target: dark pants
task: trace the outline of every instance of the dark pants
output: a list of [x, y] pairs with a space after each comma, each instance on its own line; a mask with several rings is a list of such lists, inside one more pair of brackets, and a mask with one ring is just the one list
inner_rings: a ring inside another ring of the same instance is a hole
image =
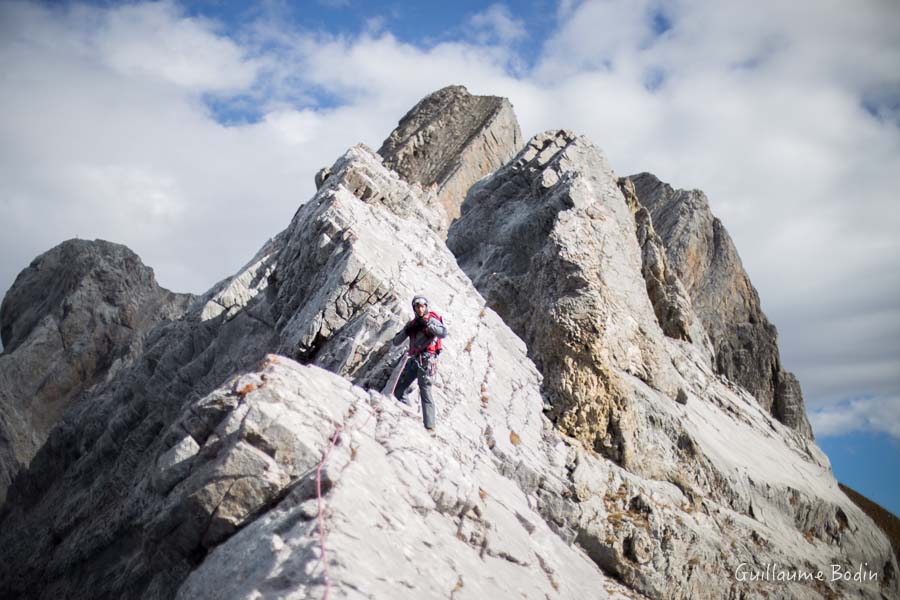
[[408, 359], [403, 371], [400, 375], [395, 390], [395, 397], [402, 401], [404, 395], [414, 380], [418, 379], [419, 390], [422, 406], [424, 426], [429, 429], [433, 428], [435, 423], [435, 411], [432, 393], [432, 387], [437, 357], [433, 354], [424, 351], [417, 357], [412, 357]]

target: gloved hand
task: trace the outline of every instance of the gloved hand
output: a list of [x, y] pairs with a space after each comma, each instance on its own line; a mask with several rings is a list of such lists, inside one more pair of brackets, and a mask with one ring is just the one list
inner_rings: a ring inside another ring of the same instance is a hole
[[405, 329], [408, 335], [414, 334], [424, 329], [426, 325], [426, 321], [421, 317], [416, 317], [409, 322], [406, 326]]

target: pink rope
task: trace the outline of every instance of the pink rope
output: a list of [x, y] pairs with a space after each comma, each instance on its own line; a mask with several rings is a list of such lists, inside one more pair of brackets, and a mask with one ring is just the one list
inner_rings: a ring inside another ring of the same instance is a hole
[[322, 460], [319, 464], [316, 471], [316, 486], [318, 513], [317, 518], [319, 531], [321, 554], [325, 584], [324, 600], [328, 599], [330, 591], [330, 579], [328, 571], [328, 565], [325, 540], [324, 513], [322, 504], [321, 481], [321, 472], [331, 453], [342, 430], [341, 426], [337, 426], [333, 435], [329, 446]]
[[363, 429], [372, 417], [372, 412], [370, 412], [362, 423], [353, 427], [344, 427], [337, 425], [328, 447], [323, 458], [317, 467], [316, 472], [317, 513], [317, 520], [319, 532], [320, 544], [320, 554], [323, 567], [323, 573], [325, 584], [325, 591], [323, 596], [323, 600], [327, 600], [330, 593], [331, 585], [328, 567], [326, 543], [325, 544], [326, 535], [324, 523], [324, 515], [321, 484], [321, 472], [328, 460], [332, 451], [335, 446], [340, 435], [344, 431], [348, 432], [356, 429]]

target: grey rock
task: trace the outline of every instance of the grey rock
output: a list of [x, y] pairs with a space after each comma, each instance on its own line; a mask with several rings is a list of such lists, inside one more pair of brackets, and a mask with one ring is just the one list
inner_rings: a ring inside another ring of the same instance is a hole
[[[370, 150], [356, 146], [334, 164], [331, 177], [283, 233], [270, 240], [242, 270], [195, 301], [184, 319], [153, 330], [142, 357], [55, 429], [0, 513], [0, 587], [15, 597], [172, 597], [181, 586], [183, 597], [275, 595], [289, 586], [297, 595], [322, 591], [317, 532], [308, 502], [318, 487], [328, 496], [329, 548], [352, 568], [331, 567], [332, 585], [344, 589], [364, 586], [397, 597], [433, 596], [451, 590], [461, 576], [472, 594], [500, 594], [513, 580], [519, 588], [576, 597], [616, 588], [587, 557], [555, 536], [519, 486], [534, 488], [545, 461], [539, 378], [521, 343], [485, 305], [429, 223], [418, 191], [385, 168]], [[468, 349], [447, 347], [438, 376], [439, 436], [432, 437], [394, 401], [354, 385], [349, 379], [380, 390], [400, 358], [389, 342], [408, 317], [408, 300], [423, 286], [434, 307], [474, 336]], [[348, 430], [317, 482], [313, 477], [338, 425]], [[266, 357], [266, 349], [276, 349], [343, 374], [347, 379], [284, 357]], [[417, 577], [424, 547], [434, 559], [434, 577]], [[419, 523], [417, 539], [400, 536], [398, 526]], [[375, 519], [360, 545], [360, 520]], [[484, 442], [487, 428], [498, 436], [492, 448]], [[247, 578], [221, 577], [237, 567]], [[235, 553], [260, 559], [234, 561]], [[482, 395], [483, 382], [490, 381], [490, 395]], [[293, 551], [271, 553], [282, 543]], [[379, 557], [395, 552], [387, 566]], [[485, 577], [485, 563], [498, 577]]]
[[673, 338], [706, 343], [706, 332], [694, 316], [689, 296], [673, 270], [669, 268], [664, 244], [654, 229], [649, 211], [638, 203], [633, 183], [629, 178], [619, 178], [618, 184], [634, 216], [638, 243], [641, 248], [642, 266], [642, 273], [647, 286], [647, 292], [660, 326], [666, 335]]
[[331, 174], [330, 168], [324, 167], [317, 172], [314, 180], [317, 191], [323, 185], [325, 181]]
[[444, 215], [437, 229], [445, 234], [448, 225], [459, 215], [460, 206], [472, 184], [503, 165], [518, 152], [523, 141], [518, 122], [509, 101], [502, 97], [472, 95], [462, 86], [448, 86], [424, 98], [403, 117], [398, 126], [384, 142], [378, 153], [384, 158], [385, 164], [411, 183], [418, 183], [427, 189], [433, 187], [436, 198], [436, 207]]
[[587, 140], [564, 130], [536, 135], [511, 163], [473, 188], [463, 205], [461, 217], [450, 228], [447, 244], [488, 303], [525, 342], [544, 376], [544, 389], [551, 405], [550, 415], [563, 432], [577, 438], [596, 451], [624, 465], [632, 465], [637, 439], [628, 402], [617, 369], [676, 394], [669, 362], [662, 359], [662, 338], [643, 280], [632, 277], [641, 271], [641, 250], [636, 243], [634, 220], [604, 155]]
[[5, 497], [8, 485], [19, 470], [28, 464], [66, 409], [93, 386], [101, 384], [140, 355], [147, 332], [162, 320], [175, 319], [184, 313], [191, 295], [175, 294], [158, 286], [152, 271], [127, 247], [100, 240], [92, 241], [74, 239], [64, 242], [36, 258], [17, 278], [0, 305], [0, 326], [4, 347], [0, 360], [0, 504]]
[[[646, 251], [661, 248], [646, 217], [642, 228], [601, 153], [590, 142], [563, 130], [537, 135], [511, 163], [473, 187], [448, 235], [448, 244], [485, 299], [526, 343], [529, 355], [543, 374], [543, 394], [551, 400], [549, 415], [563, 432], [577, 438], [588, 451], [577, 450], [575, 463], [564, 461], [570, 472], [568, 485], [544, 488], [539, 494], [539, 510], [555, 531], [584, 549], [594, 562], [632, 588], [653, 598], [744, 595], [732, 574], [741, 562], [758, 567], [768, 561], [795, 565], [808, 559], [818, 566], [832, 564], [826, 559], [793, 553], [798, 539], [818, 539], [839, 553], [843, 562], [891, 563], [882, 541], [873, 555], [870, 544], [877, 535], [856, 511], [857, 537], [837, 539], [850, 528], [838, 527], [851, 508], [839, 492], [821, 450], [771, 418], [767, 408], [713, 369], [712, 356], [701, 327], [688, 337], [665, 335], [666, 321], [653, 304]], [[759, 584], [749, 593], [819, 598], [820, 592], [806, 587]], [[658, 276], [667, 266], [662, 258], [649, 263], [659, 281], [679, 279]], [[689, 318], [692, 309], [681, 299], [682, 315]], [[611, 460], [597, 462], [591, 450]], [[667, 305], [677, 304], [677, 287]], [[773, 537], [772, 528], [788, 528]], [[699, 400], [686, 403], [688, 392]]]
[[648, 173], [631, 176], [639, 202], [651, 213], [654, 227], [664, 242], [669, 263], [689, 293], [694, 310], [709, 335], [714, 347], [717, 371], [745, 387], [777, 418], [807, 437], [812, 437], [812, 431], [806, 416], [798, 381], [782, 367], [777, 346], [777, 331], [762, 311], [758, 294], [743, 268], [737, 251], [722, 222], [711, 213], [706, 196], [698, 190], [676, 190]]

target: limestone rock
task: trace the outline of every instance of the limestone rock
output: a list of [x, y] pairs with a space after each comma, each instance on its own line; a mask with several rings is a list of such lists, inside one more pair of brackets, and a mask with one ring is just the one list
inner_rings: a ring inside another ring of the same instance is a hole
[[676, 394], [671, 367], [661, 351], [661, 334], [643, 281], [632, 276], [641, 271], [641, 251], [636, 242], [633, 219], [604, 155], [588, 141], [565, 130], [537, 135], [511, 163], [473, 188], [464, 204], [462, 215], [451, 228], [447, 244], [488, 302], [524, 340], [544, 376], [545, 391], [552, 406], [550, 414], [564, 432], [583, 441], [589, 447], [624, 465], [632, 464], [636, 435], [628, 402], [616, 371], [622, 371]]
[[[450, 593], [461, 579], [462, 596], [502, 595], [511, 586], [574, 598], [619, 590], [580, 549], [567, 545], [542, 518], [532, 496], [542, 479], [555, 478], [554, 488], [564, 488], [565, 466], [557, 460], [552, 472], [544, 472], [555, 435], [542, 417], [539, 377], [521, 342], [484, 303], [437, 234], [429, 227], [417, 189], [401, 180], [364, 147], [354, 147], [333, 165], [331, 176], [285, 231], [268, 242], [247, 267], [203, 296], [182, 320], [153, 330], [142, 358], [56, 428], [25, 476], [15, 484], [0, 517], [0, 586], [12, 597], [172, 597], [181, 585], [183, 597], [263, 595], [321, 593], [323, 585], [317, 533], [308, 502], [316, 490], [313, 468], [326, 453], [337, 427], [344, 431], [319, 479], [328, 506], [329, 548], [339, 562], [330, 566], [330, 586], [348, 592], [363, 585], [377, 595], [417, 598]], [[423, 287], [459, 342], [444, 347], [436, 392], [439, 434], [436, 439], [424, 433], [420, 418], [379, 393], [403, 351], [389, 341], [409, 316], [408, 299]], [[280, 357], [266, 357], [266, 349], [276, 349], [343, 374], [347, 379]], [[208, 313], [224, 294], [233, 299], [229, 315]], [[431, 556], [430, 576], [420, 576], [422, 552]], [[233, 560], [251, 548], [260, 561]], [[237, 568], [246, 578], [222, 577]]]
[[150, 328], [161, 320], [179, 318], [192, 297], [185, 294], [175, 294], [158, 286], [152, 271], [127, 247], [100, 240], [92, 241], [73, 239], [63, 243], [36, 258], [17, 278], [0, 306], [0, 326], [4, 347], [0, 360], [0, 504], [11, 480], [31, 459], [68, 406], [93, 386], [112, 376], [142, 352], [143, 340]]
[[445, 233], [449, 224], [459, 215], [459, 208], [472, 184], [503, 165], [518, 152], [523, 141], [518, 122], [509, 101], [501, 97], [472, 95], [462, 86], [449, 86], [431, 94], [422, 100], [402, 118], [398, 126], [389, 136], [378, 151], [387, 165], [410, 182], [416, 182], [427, 188], [434, 185], [437, 196], [437, 204], [444, 217], [438, 231]]
[[699, 191], [676, 190], [647, 172], [630, 177], [634, 184], [638, 201], [650, 212], [654, 227], [664, 242], [669, 263], [689, 293], [694, 310], [710, 337], [714, 348], [717, 371], [745, 387], [777, 418], [807, 437], [812, 437], [812, 431], [806, 416], [799, 384], [793, 375], [785, 371], [781, 364], [777, 344], [777, 331], [762, 311], [758, 295], [742, 266], [737, 250], [720, 220], [712, 215], [705, 195]]
[[[897, 565], [884, 534], [840, 492], [818, 447], [772, 418], [747, 391], [714, 372], [704, 346], [664, 335], [649, 298], [632, 214], [600, 152], [583, 138], [555, 132], [523, 151], [527, 157], [476, 186], [469, 199], [493, 184], [513, 219], [506, 224], [539, 250], [530, 255], [509, 249], [504, 233], [484, 257], [532, 286], [530, 298], [480, 295], [434, 228], [427, 190], [403, 180], [363, 145], [352, 148], [336, 161], [314, 197], [242, 269], [193, 302], [183, 319], [158, 324], [146, 337], [143, 354], [69, 411], [11, 490], [0, 512], [0, 592], [8, 598], [296, 598], [319, 597], [495, 597], [624, 598], [898, 596]], [[427, 435], [418, 415], [381, 393], [404, 352], [389, 342], [409, 316], [409, 298], [424, 291], [449, 328], [436, 378], [437, 435]], [[584, 357], [593, 353], [625, 409], [632, 454], [619, 465], [557, 430], [543, 413], [549, 397], [556, 404], [573, 387], [605, 384]], [[740, 583], [732, 575], [741, 563], [761, 569], [770, 562], [792, 567], [867, 563], [880, 574], [878, 582]], [[539, 371], [558, 358], [549, 340], [526, 339], [520, 312], [555, 319], [565, 376], [548, 383]], [[599, 310], [598, 341], [576, 334], [593, 332], [591, 314], [581, 309]], [[512, 330], [485, 301], [509, 314]], [[544, 267], [542, 277], [528, 271], [531, 260]], [[505, 226], [492, 217], [485, 228]]]
[[689, 296], [673, 270], [668, 267], [664, 244], [654, 229], [649, 211], [638, 203], [633, 184], [628, 178], [619, 178], [618, 184], [635, 219], [637, 240], [642, 252], [642, 273], [647, 286], [647, 292], [660, 326], [665, 334], [673, 338], [706, 343], [707, 339], [705, 331], [693, 314]]
[[[701, 338], [689, 343], [663, 334], [664, 321], [652, 307], [644, 251], [656, 244], [647, 219], [643, 236], [602, 154], [590, 142], [563, 130], [537, 135], [510, 164], [473, 187], [449, 233], [448, 244], [487, 301], [526, 342], [529, 354], [544, 375], [543, 389], [558, 427], [582, 441], [588, 450], [575, 450], [568, 490], [547, 489], [540, 493], [542, 513], [560, 535], [579, 544], [600, 567], [650, 597], [739, 596], [746, 592], [730, 574], [742, 563], [765, 570], [766, 560], [783, 564], [833, 564], [805, 553], [840, 547], [842, 564], [883, 563], [885, 576], [894, 569], [881, 541], [875, 554], [870, 545], [879, 536], [858, 512], [853, 513], [859, 535], [850, 541], [842, 524], [851, 506], [838, 490], [822, 451], [772, 419], [765, 407], [727, 379], [713, 372], [709, 350]], [[797, 584], [786, 591], [759, 583], [751, 593], [819, 598], [820, 592]], [[819, 540], [823, 546], [793, 555], [800, 540]], [[614, 461], [592, 461], [591, 449]], [[687, 403], [688, 394], [699, 399]]]

